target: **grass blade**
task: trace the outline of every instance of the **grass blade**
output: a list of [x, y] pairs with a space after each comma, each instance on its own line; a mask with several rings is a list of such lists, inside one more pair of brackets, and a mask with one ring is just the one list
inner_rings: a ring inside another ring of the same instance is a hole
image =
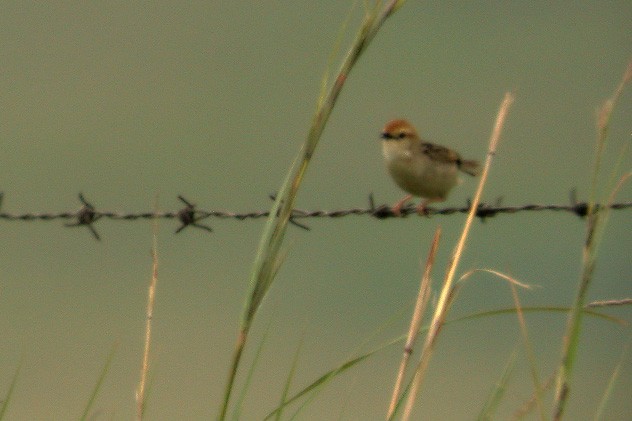
[[402, 341], [404, 338], [403, 336], [380, 346], [362, 355], [352, 359], [327, 372], [292, 396], [286, 399], [282, 406], [277, 407], [264, 418], [264, 421], [272, 418], [273, 417], [286, 406], [314, 391], [319, 387], [331, 380], [333, 380], [336, 376], [345, 372], [373, 355], [386, 348]]
[[[138, 421], [142, 420], [144, 414], [146, 402], [146, 397], [147, 379], [149, 368], [149, 360], [151, 340], [153, 314], [154, 310], [156, 289], [158, 278], [158, 258], [157, 249], [158, 219], [152, 220], [152, 247], [151, 251], [152, 263], [152, 274], [148, 290], [144, 343], [143, 358], [141, 368], [139, 384], [136, 394], [136, 402], [137, 406], [136, 417]], [[155, 208], [159, 207], [156, 198]]]
[[16, 386], [22, 364], [22, 361], [20, 361], [13, 377], [5, 398], [1, 401], [2, 405], [0, 407], [0, 420], [2, 420], [5, 414], [12, 396]]
[[431, 281], [430, 277], [436, 254], [441, 234], [441, 229], [437, 227], [427, 259], [424, 272], [420, 284], [419, 291], [408, 334], [407, 342], [404, 347], [404, 352], [393, 391], [387, 415], [387, 419], [391, 418], [395, 411], [398, 402], [403, 382], [406, 369], [413, 351], [413, 347], [420, 329], [421, 322], [430, 296], [431, 288]]
[[235, 406], [235, 410], [232, 417], [231, 417], [233, 421], [237, 421], [240, 419], [241, 411], [247, 392], [252, 380], [258, 362], [261, 356], [267, 337], [269, 333], [272, 322], [271, 320], [265, 332], [258, 345], [252, 362], [250, 366], [241, 392], [236, 402]]
[[243, 311], [238, 335], [218, 419], [223, 421], [226, 417], [233, 387], [252, 323], [261, 303], [266, 295], [280, 266], [278, 255], [300, 186], [323, 131], [349, 74], [384, 22], [403, 2], [403, 0], [391, 0], [382, 8], [381, 3], [377, 3], [372, 12], [366, 15], [356, 38], [342, 63], [337, 77], [326, 95], [321, 94], [308, 136], [290, 169], [272, 207], [261, 238], [251, 273], [249, 289]]
[[514, 350], [506, 364], [500, 379], [492, 390], [476, 421], [489, 421], [493, 420], [493, 415], [503, 397], [506, 387], [515, 364], [516, 356], [516, 351]]
[[614, 387], [622, 369], [623, 363], [624, 365], [626, 355], [629, 349], [629, 344], [627, 345], [622, 353], [621, 357], [610, 378], [608, 384], [600, 402], [599, 406], [596, 412], [594, 419], [596, 421], [603, 419], [603, 413], [605, 409], [607, 403], [614, 389]]
[[289, 392], [290, 386], [296, 370], [299, 357], [303, 342], [303, 335], [295, 353], [291, 367], [287, 377], [283, 391], [281, 397], [279, 407], [278, 405], [279, 410], [276, 415], [276, 421], [281, 421], [282, 411], [284, 407]]
[[90, 396], [80, 420], [85, 421], [92, 406], [105, 379], [106, 375], [109, 370], [115, 354], [118, 347], [118, 341], [113, 346], [107, 357], [106, 361], [100, 375]]
[[595, 207], [597, 192], [597, 182], [600, 171], [602, 157], [609, 129], [611, 115], [615, 105], [627, 84], [632, 80], [632, 62], [630, 62], [622, 79], [611, 98], [606, 101], [601, 110], [598, 122], [598, 130], [596, 154], [593, 169], [590, 201], [587, 216], [587, 231], [582, 254], [582, 271], [571, 311], [568, 316], [562, 349], [562, 356], [557, 375], [553, 420], [558, 421], [562, 419], [567, 401], [571, 378], [578, 349], [583, 313], [583, 308], [587, 299], [587, 293], [592, 281], [602, 232], [609, 213], [609, 207], [599, 211]]
[[420, 388], [440, 331], [445, 322], [450, 306], [454, 297], [453, 283], [455, 274], [474, 218], [478, 207], [496, 149], [508, 111], [514, 99], [512, 93], [506, 93], [499, 110], [490, 141], [486, 160], [478, 187], [473, 200], [460, 238], [454, 250], [452, 259], [448, 266], [441, 294], [422, 351], [419, 363], [418, 363], [405, 407], [402, 419], [406, 421], [410, 418], [417, 395]]
[[[324, 374], [295, 394], [285, 400], [282, 406], [284, 407], [305, 396], [320, 386], [335, 378], [339, 374], [343, 373], [377, 353], [406, 340], [407, 335], [401, 335], [366, 353], [345, 362]], [[482, 318], [493, 317], [508, 314], [513, 314], [517, 312], [517, 308], [507, 308], [476, 313], [446, 321], [445, 326], [474, 320]], [[521, 307], [522, 313], [533, 312], [562, 312], [567, 313], [571, 309], [567, 307]], [[585, 310], [587, 316], [602, 318], [606, 321], [612, 322], [622, 325], [627, 325], [627, 321], [590, 310]], [[268, 420], [275, 416], [281, 409], [281, 406], [276, 408], [263, 419]], [[429, 330], [428, 325], [421, 328], [419, 334]], [[600, 306], [608, 306], [607, 302], [596, 302]], [[612, 300], [614, 306], [618, 305], [621, 300]], [[405, 396], [406, 390], [401, 395]], [[632, 304], [632, 301], [625, 303]]]

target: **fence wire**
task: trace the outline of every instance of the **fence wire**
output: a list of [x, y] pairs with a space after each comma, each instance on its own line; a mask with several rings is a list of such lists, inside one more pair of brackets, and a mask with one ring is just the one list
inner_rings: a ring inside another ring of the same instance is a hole
[[[213, 228], [200, 222], [209, 218], [232, 219], [241, 220], [269, 217], [269, 210], [245, 212], [236, 212], [200, 209], [194, 204], [182, 196], [177, 196], [184, 206], [177, 211], [120, 212], [108, 211], [97, 209], [80, 193], [78, 197], [82, 204], [81, 208], [75, 211], [55, 212], [32, 212], [20, 213], [0, 212], [0, 219], [12, 221], [40, 221], [69, 220], [66, 227], [87, 227], [96, 240], [101, 239], [93, 225], [100, 219], [121, 220], [130, 221], [152, 219], [175, 219], [181, 224], [174, 233], [179, 233], [189, 226], [211, 232]], [[589, 203], [576, 200], [575, 193], [571, 191], [571, 198], [569, 204], [532, 204], [508, 206], [502, 205], [500, 199], [494, 204], [480, 203], [475, 215], [483, 221], [499, 214], [512, 214], [529, 211], [563, 211], [582, 217], [587, 215]], [[297, 220], [309, 218], [340, 218], [354, 215], [359, 216], [367, 215], [379, 219], [401, 217], [394, 213], [392, 207], [385, 204], [375, 206], [373, 195], [369, 194], [368, 207], [361, 207], [331, 210], [314, 210], [294, 209], [290, 221], [294, 225], [309, 231], [309, 226]], [[467, 202], [466, 206], [437, 208], [429, 207], [426, 212], [427, 216], [440, 215], [446, 216], [458, 213], [468, 213], [471, 205]], [[611, 203], [608, 207], [614, 210], [632, 209], [632, 202]], [[417, 211], [414, 206], [410, 205], [401, 209], [401, 216], [413, 214]], [[605, 206], [601, 204], [595, 204], [597, 212]], [[4, 197], [0, 192], [0, 211]], [[274, 195], [269, 195], [270, 199], [275, 200]]]

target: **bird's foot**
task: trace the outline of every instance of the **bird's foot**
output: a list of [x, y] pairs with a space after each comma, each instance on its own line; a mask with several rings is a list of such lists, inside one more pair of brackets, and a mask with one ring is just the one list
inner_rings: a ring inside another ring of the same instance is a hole
[[407, 195], [392, 206], [392, 213], [397, 217], [403, 216], [401, 214], [402, 207], [412, 198], [412, 195]]

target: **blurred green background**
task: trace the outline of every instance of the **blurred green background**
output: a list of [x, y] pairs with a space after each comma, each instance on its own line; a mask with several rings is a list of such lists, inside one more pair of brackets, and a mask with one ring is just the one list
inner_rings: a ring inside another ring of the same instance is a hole
[[[4, 192], [2, 212], [73, 211], [80, 206], [76, 194], [81, 191], [98, 209], [129, 212], [150, 211], [158, 194], [160, 210], [180, 209], [179, 193], [205, 209], [244, 211], [267, 209], [308, 129], [325, 70], [352, 3], [301, 1], [277, 2], [4, 2], [0, 16], [0, 191]], [[427, 139], [455, 148], [468, 158], [483, 159], [497, 109], [505, 91], [512, 90], [516, 97], [483, 198], [490, 203], [503, 196], [503, 204], [567, 203], [572, 187], [586, 200], [595, 147], [595, 113], [619, 81], [632, 52], [632, 5], [629, 1], [497, 2], [409, 2], [387, 22], [348, 79], [301, 189], [297, 206], [306, 209], [365, 208], [370, 191], [379, 203], [392, 203], [403, 195], [384, 171], [378, 138], [383, 123], [396, 116], [409, 119]], [[132, 419], [141, 361], [146, 298], [151, 266], [151, 223], [101, 220], [95, 225], [103, 240], [97, 243], [85, 228], [64, 228], [62, 222], [0, 222], [0, 396], [4, 396], [21, 361], [22, 367], [6, 420], [61, 420], [79, 418], [113, 344], [120, 344], [93, 411], [96, 419]], [[292, 390], [296, 391], [340, 363], [406, 331], [425, 255], [436, 226], [444, 230], [434, 278], [438, 282], [466, 217], [457, 216], [379, 220], [364, 216], [305, 221], [312, 231], [290, 227], [287, 238], [288, 258], [258, 317], [245, 359], [248, 364], [259, 339], [267, 332], [264, 348], [241, 419], [260, 420], [278, 401], [298, 345], [303, 342]], [[264, 220], [210, 220], [213, 234], [190, 228], [176, 236], [174, 221], [160, 222], [158, 283], [147, 417], [152, 420], [212, 419], [217, 415], [248, 282], [248, 276]], [[528, 212], [475, 222], [461, 268], [490, 267], [540, 287], [520, 293], [523, 305], [569, 305], [578, 279], [585, 222], [570, 214]], [[426, 420], [468, 420], [478, 412], [520, 338], [515, 315], [452, 325], [443, 332], [414, 416]], [[328, 385], [298, 418], [304, 420], [375, 420], [384, 418], [402, 348], [393, 346]], [[585, 321], [567, 420], [592, 419], [609, 378], [631, 337], [630, 328], [588, 317]], [[589, 299], [619, 298], [632, 296], [632, 220], [630, 210], [612, 212]], [[558, 364], [566, 315], [549, 313], [527, 316], [542, 380]], [[451, 316], [511, 306], [511, 292], [504, 282], [478, 274], [462, 289]], [[615, 111], [604, 161], [603, 187], [632, 131], [632, 92], [628, 89]], [[628, 352], [604, 419], [632, 420], [632, 359]], [[523, 349], [498, 416], [504, 420], [531, 395], [532, 385]], [[357, 1], [335, 59], [334, 71], [361, 19], [364, 2]], [[464, 205], [476, 186], [469, 179], [452, 193], [446, 205]], [[630, 307], [605, 311], [631, 322]], [[619, 193], [620, 200], [631, 200], [630, 183]], [[629, 149], [618, 174], [632, 166]]]

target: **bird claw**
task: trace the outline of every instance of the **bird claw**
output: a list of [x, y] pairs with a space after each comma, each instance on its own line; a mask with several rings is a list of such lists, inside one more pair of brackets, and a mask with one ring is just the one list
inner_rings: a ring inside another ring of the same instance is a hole
[[424, 216], [430, 218], [430, 213], [427, 207], [426, 208], [427, 203], [424, 201], [423, 201], [416, 207], [416, 211], [419, 216]]
[[412, 195], [407, 195], [399, 201], [392, 206], [392, 212], [396, 217], [400, 217], [402, 216], [402, 212], [401, 211], [403, 207], [412, 197]]

